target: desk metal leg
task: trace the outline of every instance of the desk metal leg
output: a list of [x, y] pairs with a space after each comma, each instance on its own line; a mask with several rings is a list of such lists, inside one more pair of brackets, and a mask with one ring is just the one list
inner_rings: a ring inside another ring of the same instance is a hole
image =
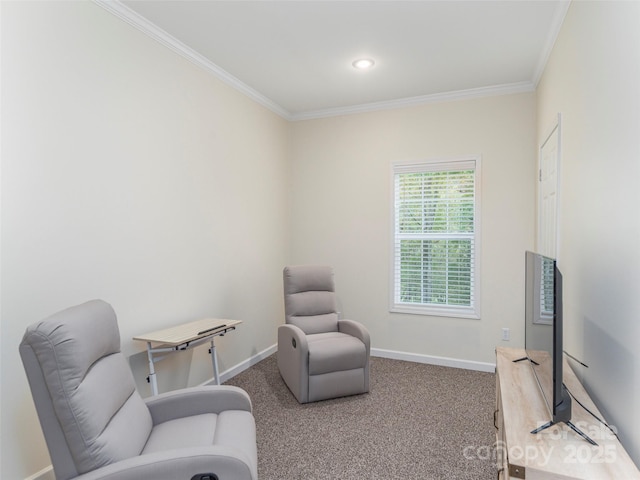
[[153, 357], [152, 350], [151, 342], [147, 342], [147, 347], [149, 367], [149, 382], [151, 387], [152, 395], [157, 395], [158, 393], [157, 383]]
[[220, 381], [218, 368], [217, 357], [213, 337], [211, 340], [210, 352], [212, 359], [214, 378], [215, 385], [220, 385]]

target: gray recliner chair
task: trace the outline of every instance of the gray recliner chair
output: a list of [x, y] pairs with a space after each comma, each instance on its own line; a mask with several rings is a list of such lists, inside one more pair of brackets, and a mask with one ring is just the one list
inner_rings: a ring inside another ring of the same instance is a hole
[[255, 425], [250, 399], [244, 390], [229, 386], [206, 386], [183, 389], [155, 396], [145, 400], [137, 393], [130, 367], [120, 349], [120, 337], [115, 313], [109, 304], [98, 299], [65, 310], [28, 327], [19, 348], [57, 480], [79, 479], [228, 480], [257, 480], [257, 454]]
[[337, 309], [333, 270], [327, 266], [300, 265], [285, 267], [283, 274], [286, 324], [279, 327], [277, 361], [281, 376], [298, 401], [304, 403], [369, 392], [369, 370], [370, 340], [369, 333], [363, 325], [352, 320], [340, 319]]

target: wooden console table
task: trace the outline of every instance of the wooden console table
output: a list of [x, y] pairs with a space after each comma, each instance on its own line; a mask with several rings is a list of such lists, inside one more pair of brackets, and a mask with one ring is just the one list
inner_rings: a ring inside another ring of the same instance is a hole
[[166, 358], [166, 354], [195, 347], [208, 341], [210, 342], [210, 350], [214, 375], [214, 384], [220, 384], [216, 351], [214, 341], [215, 336], [222, 336], [228, 332], [233, 330], [242, 322], [238, 320], [214, 319], [201, 319], [169, 328], [134, 337], [134, 340], [147, 342], [147, 348], [149, 367], [149, 375], [148, 380], [151, 386], [152, 394], [157, 396], [158, 392], [156, 374], [154, 364], [162, 359]]
[[[496, 350], [496, 403], [495, 422], [497, 430], [497, 450], [499, 478], [507, 480], [520, 479], [562, 479], [624, 480], [640, 479], [640, 472], [616, 437], [604, 426], [572, 399], [572, 422], [599, 444], [592, 446], [563, 424], [557, 424], [537, 434], [529, 433], [551, 419], [528, 362], [513, 363], [513, 360], [526, 356], [524, 349], [500, 348]], [[599, 418], [603, 418], [565, 359], [563, 367], [564, 382], [573, 395]]]

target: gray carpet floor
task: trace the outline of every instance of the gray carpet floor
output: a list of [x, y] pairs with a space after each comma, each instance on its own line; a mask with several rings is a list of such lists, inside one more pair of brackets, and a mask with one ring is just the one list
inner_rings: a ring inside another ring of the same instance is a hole
[[468, 480], [494, 480], [497, 472], [492, 454], [495, 437], [493, 418], [495, 399], [495, 375], [487, 373], [372, 357], [370, 375], [370, 392], [366, 394], [300, 405], [280, 378], [275, 354], [226, 382], [244, 388], [251, 396], [257, 428], [258, 468], [260, 480], [326, 479], [355, 480], [365, 479]]

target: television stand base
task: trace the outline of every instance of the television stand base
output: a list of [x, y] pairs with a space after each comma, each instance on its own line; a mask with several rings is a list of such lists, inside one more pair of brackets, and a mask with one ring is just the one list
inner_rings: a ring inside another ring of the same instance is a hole
[[511, 361], [514, 363], [517, 363], [523, 361], [528, 360], [535, 365], [538, 366], [539, 364], [533, 360], [528, 357], [522, 357]]
[[[585, 440], [596, 447], [598, 444], [587, 435], [578, 428], [570, 421], [560, 422], [564, 423]], [[529, 433], [536, 434], [550, 427], [559, 422], [555, 422], [549, 421], [549, 422], [537, 428]]]

